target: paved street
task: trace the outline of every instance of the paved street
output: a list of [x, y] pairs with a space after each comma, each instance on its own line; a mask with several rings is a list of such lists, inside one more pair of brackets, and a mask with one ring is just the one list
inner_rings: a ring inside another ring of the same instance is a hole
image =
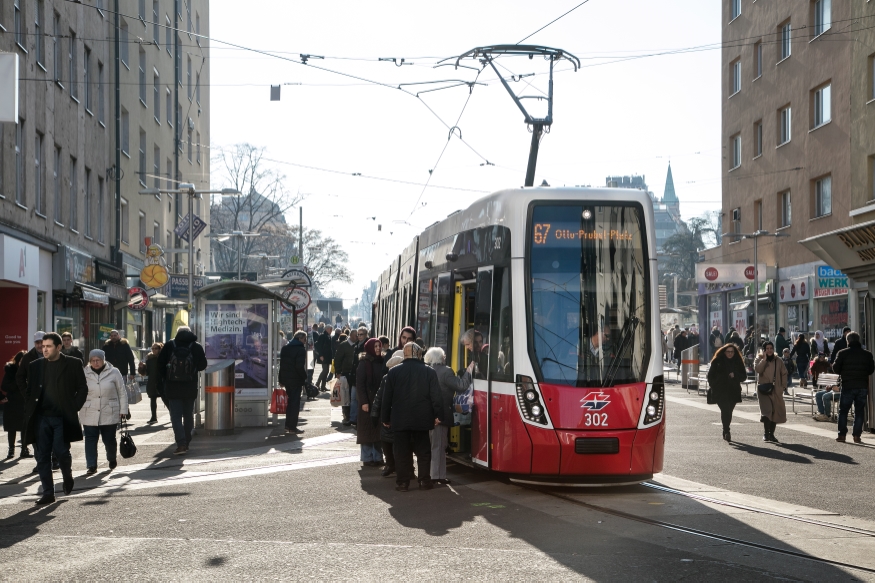
[[[875, 512], [863, 470], [875, 462], [875, 441], [867, 436], [864, 446], [835, 444], [830, 434], [834, 426], [794, 415], [776, 434], [784, 443], [774, 446], [763, 445], [754, 401], [744, 401], [733, 424], [734, 445], [721, 441], [718, 413], [701, 398], [674, 385], [670, 387], [665, 472], [652, 482], [670, 489], [662, 492], [645, 486], [589, 490], [533, 490], [511, 484], [503, 478], [457, 466], [451, 469], [452, 486], [401, 494], [374, 468], [361, 468], [353, 433], [339, 426], [340, 413], [323, 398], [307, 404], [304, 440], [285, 438], [280, 428], [248, 429], [228, 438], [196, 436], [188, 457], [174, 459], [171, 433], [165, 413], [156, 427], [143, 427], [149, 411], [146, 400], [134, 408], [135, 437], [140, 451], [110, 474], [103, 459], [98, 475], [85, 479], [82, 443], [74, 444], [75, 493], [45, 508], [34, 507], [37, 477], [29, 475], [33, 460], [0, 463], [0, 539], [6, 580], [126, 578], [164, 580], [247, 579], [323, 580], [430, 579], [523, 580], [674, 581], [682, 579], [723, 581], [783, 579], [817, 581], [875, 580]], [[869, 568], [868, 572], [800, 558], [793, 552]]]

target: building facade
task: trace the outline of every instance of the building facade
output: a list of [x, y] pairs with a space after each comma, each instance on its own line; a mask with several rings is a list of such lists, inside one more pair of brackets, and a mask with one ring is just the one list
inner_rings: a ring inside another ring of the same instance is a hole
[[16, 54], [19, 62], [19, 123], [0, 123], [0, 256], [0, 299], [10, 305], [26, 307], [4, 322], [3, 337], [22, 339], [7, 346], [3, 358], [28, 345], [35, 330], [71, 331], [76, 344], [86, 350], [98, 346], [111, 328], [124, 328], [131, 343], [142, 348], [165, 336], [164, 313], [160, 310], [134, 313], [126, 309], [127, 293], [144, 262], [144, 236], [158, 237], [163, 245], [182, 246], [167, 237], [186, 210], [170, 197], [139, 196], [138, 191], [160, 176], [162, 188], [179, 180], [207, 188], [209, 181], [209, 94], [208, 45], [197, 33], [207, 36], [208, 5], [207, 1], [120, 0], [117, 9], [104, 0], [98, 0], [97, 7], [56, 0], [16, 0], [0, 4], [0, 52]]

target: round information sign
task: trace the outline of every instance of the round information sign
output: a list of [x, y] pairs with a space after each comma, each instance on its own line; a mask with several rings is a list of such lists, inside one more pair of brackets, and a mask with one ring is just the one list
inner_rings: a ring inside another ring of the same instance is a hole
[[137, 311], [143, 310], [149, 305], [149, 298], [146, 290], [140, 287], [133, 287], [128, 290], [128, 308]]
[[297, 312], [301, 312], [307, 309], [311, 302], [311, 298], [309, 294], [306, 290], [293, 288], [289, 288], [283, 294], [286, 299], [285, 302], [289, 307], [294, 309]]

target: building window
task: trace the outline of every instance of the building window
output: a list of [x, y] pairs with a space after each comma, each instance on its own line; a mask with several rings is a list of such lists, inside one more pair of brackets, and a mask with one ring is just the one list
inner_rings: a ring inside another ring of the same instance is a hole
[[78, 191], [77, 168], [77, 158], [70, 156], [70, 183], [69, 200], [70, 204], [69, 211], [69, 228], [74, 231], [78, 230]]
[[157, 72], [153, 70], [153, 84], [154, 114], [154, 118], [156, 122], [160, 124], [160, 115], [161, 107], [160, 100], [161, 96], [160, 87], [160, 78]]
[[120, 59], [126, 68], [130, 69], [129, 60], [129, 32], [127, 22], [122, 21], [120, 28]]
[[741, 90], [741, 59], [739, 58], [730, 63], [730, 96], [731, 96], [737, 93]]
[[186, 13], [187, 29], [188, 33], [191, 33], [193, 28], [192, 15], [191, 4], [191, 0], [185, 2], [186, 8]]
[[754, 158], [761, 156], [763, 152], [763, 128], [762, 119], [754, 123]]
[[147, 165], [146, 156], [146, 132], [141, 129], [139, 135], [139, 181], [142, 186], [146, 186], [145, 180], [146, 180]]
[[15, 131], [15, 174], [16, 178], [15, 199], [18, 204], [24, 206], [26, 201], [25, 196], [25, 180], [24, 157], [24, 119], [20, 118]]
[[52, 39], [53, 61], [53, 73], [54, 79], [59, 85], [62, 81], [61, 66], [60, 23], [60, 15], [55, 11], [53, 19], [53, 35]]
[[98, 105], [98, 120], [101, 124], [105, 124], [105, 106], [104, 83], [104, 67], [102, 62], [98, 61], [97, 91]]
[[43, 177], [43, 135], [37, 131], [35, 136], [34, 147], [34, 166], [35, 164], [34, 184], [35, 202], [34, 206], [37, 213], [44, 216], [45, 214], [45, 197]]
[[84, 201], [83, 215], [84, 219], [84, 235], [89, 238], [92, 237], [92, 200], [91, 177], [91, 170], [87, 167], [85, 168]]
[[146, 1], [144, 0], [138, 0], [138, 16], [142, 22], [143, 21], [145, 20], [146, 12]]
[[37, 63], [44, 66], [45, 62], [44, 47], [44, 33], [43, 29], [44, 23], [44, 0], [37, 0], [36, 4], [34, 36]]
[[791, 140], [791, 106], [786, 106], [778, 111], [778, 146], [785, 144]]
[[139, 53], [139, 67], [138, 71], [139, 75], [139, 98], [143, 105], [146, 106], [146, 97], [147, 99], [146, 90], [146, 57], [145, 50], [140, 46]]
[[161, 241], [161, 232], [160, 234], [161, 228], [159, 222], [153, 222], [153, 228], [152, 243], [160, 245]]
[[192, 62], [190, 56], [187, 59], [187, 75], [186, 79], [187, 83], [187, 96], [190, 102], [193, 98], [192, 69]]
[[102, 177], [98, 177], [97, 204], [97, 239], [99, 243], [104, 243], [104, 224], [105, 220], [104, 213], [105, 203], [104, 199], [105, 195], [104, 181]]
[[791, 55], [791, 34], [792, 30], [790, 21], [787, 21], [778, 27], [778, 48], [779, 52], [778, 57], [779, 62], [787, 58]]
[[782, 192], [778, 195], [779, 199], [779, 219], [780, 217], [779, 227], [787, 227], [791, 225], [791, 201], [790, 190]]
[[86, 110], [91, 111], [92, 109], [92, 90], [91, 85], [92, 81], [90, 72], [91, 66], [91, 51], [88, 47], [84, 47], [84, 59], [83, 82], [85, 105]]
[[139, 211], [139, 250], [141, 254], [145, 255], [146, 250], [145, 239], [147, 235], [146, 232], [146, 215], [143, 211]]
[[14, 15], [13, 13], [14, 34], [15, 42], [23, 49], [25, 49], [26, 42], [25, 37], [26, 33], [25, 29], [24, 16], [21, 7], [23, 0], [14, 0], [13, 7]]
[[121, 151], [130, 158], [130, 150], [129, 146], [130, 140], [130, 136], [129, 113], [122, 107], [121, 114]]
[[756, 78], [762, 77], [763, 61], [763, 46], [761, 41], [759, 41], [754, 45], [754, 50], [756, 70]]
[[196, 77], [195, 90], [196, 100], [199, 105], [201, 102], [201, 96], [200, 77], [200, 73], [197, 73]]
[[730, 138], [731, 159], [730, 171], [741, 166], [741, 137], [739, 133]]
[[176, 134], [177, 136], [177, 146], [180, 151], [183, 151], [184, 147], [182, 135], [182, 128], [183, 124], [182, 115], [181, 104], [177, 103], [176, 114], [178, 122], [178, 126]]
[[172, 57], [173, 53], [172, 34], [172, 25], [168, 15], [165, 14], [165, 43], [168, 54]]
[[188, 150], [187, 155], [189, 163], [192, 163], [193, 157], [192, 158], [193, 150], [193, 130], [189, 127], [187, 134]]
[[730, 21], [740, 16], [741, 12], [741, 0], [730, 0], [731, 10]]
[[165, 110], [166, 120], [169, 126], [173, 128], [173, 120], [172, 93], [169, 87], [166, 88], [165, 101]]
[[69, 51], [68, 55], [69, 65], [69, 75], [70, 91], [71, 95], [74, 99], [78, 99], [78, 69], [77, 62], [76, 39], [76, 35], [74, 31], [70, 30], [69, 35]]
[[123, 198], [120, 199], [121, 213], [121, 239], [125, 244], [129, 243], [129, 215], [128, 202]]
[[822, 34], [831, 27], [831, 0], [816, 0], [814, 3], [814, 35], [818, 36]]
[[196, 134], [196, 162], [201, 165], [201, 141], [200, 134], [198, 131]]
[[827, 84], [817, 89], [813, 93], [812, 107], [813, 113], [813, 129], [831, 121], [831, 84]]
[[741, 222], [741, 211], [740, 207], [739, 207], [732, 210], [732, 219], [731, 223], [732, 228], [732, 232], [737, 234], [742, 233]]
[[762, 199], [754, 201], [754, 204], [755, 230], [758, 231], [763, 229], [763, 220]]
[[[161, 181], [160, 160], [161, 154], [159, 146], [155, 145], [153, 153], [154, 157], [153, 166], [153, 185], [155, 189], [161, 189]], [[160, 200], [160, 194], [155, 196]]]
[[831, 214], [831, 176], [826, 176], [815, 181], [815, 217], [819, 217]]
[[152, 0], [152, 11], [153, 33], [153, 41], [156, 46], [160, 48], [159, 37], [160, 39], [159, 11], [159, 4], [158, 0]]
[[61, 186], [61, 164], [62, 158], [61, 151], [61, 147], [56, 145], [54, 150], [53, 171], [54, 219], [58, 224], [63, 224]]
[[[166, 190], [170, 190], [173, 189], [173, 165], [172, 161], [169, 157], [166, 161], [166, 174], [165, 172], [166, 180]], [[169, 197], [172, 197], [172, 193]]]
[[196, 13], [195, 18], [195, 32], [197, 36], [198, 34], [196, 41], [199, 47], [200, 45], [200, 18], [199, 13]]

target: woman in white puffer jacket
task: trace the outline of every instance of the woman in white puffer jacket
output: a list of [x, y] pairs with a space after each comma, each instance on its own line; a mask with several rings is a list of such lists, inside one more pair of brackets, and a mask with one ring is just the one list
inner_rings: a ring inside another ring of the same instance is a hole
[[87, 470], [86, 475], [94, 475], [97, 470], [97, 442], [99, 436], [104, 443], [110, 470], [117, 466], [117, 447], [116, 430], [118, 423], [124, 420], [128, 412], [128, 402], [124, 379], [120, 371], [107, 361], [103, 350], [95, 349], [89, 353], [89, 365], [84, 368], [88, 389], [87, 400], [79, 412], [79, 418], [83, 426]]

